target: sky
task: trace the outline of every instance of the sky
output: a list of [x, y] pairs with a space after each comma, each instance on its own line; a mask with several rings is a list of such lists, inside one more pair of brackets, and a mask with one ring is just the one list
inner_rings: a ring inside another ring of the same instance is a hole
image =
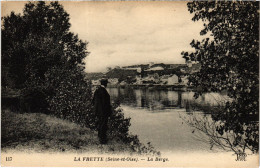
[[[190, 46], [190, 42], [194, 39], [201, 39], [199, 32], [203, 27], [203, 22], [194, 22], [191, 20], [192, 16], [187, 9], [187, 2], [162, 2], [147, 1], [139, 2], [90, 2], [75, 2], [68, 1], [64, 2], [60, 2], [64, 8], [70, 15], [71, 31], [78, 34], [79, 38], [88, 42], [87, 48], [90, 53], [85, 60], [86, 66], [86, 72], [102, 72], [106, 71], [108, 67], [123, 66], [138, 64], [144, 64], [152, 62], [157, 63], [186, 63], [181, 54], [182, 51], [194, 51]], [[7, 16], [12, 10], [16, 13], [22, 13], [25, 2], [2, 2], [1, 6], [2, 10], [2, 16]]]

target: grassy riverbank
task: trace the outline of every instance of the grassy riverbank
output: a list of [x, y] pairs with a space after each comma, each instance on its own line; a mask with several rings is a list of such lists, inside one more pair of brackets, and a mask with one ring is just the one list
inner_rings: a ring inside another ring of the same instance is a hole
[[101, 145], [98, 140], [97, 132], [84, 127], [78, 125], [69, 121], [57, 118], [56, 117], [40, 113], [15, 113], [8, 110], [2, 110], [1, 117], [1, 126], [2, 138], [1, 147], [3, 152], [13, 151], [36, 152], [75, 152], [79, 153], [83, 152], [108, 153], [125, 153], [130, 154], [135, 152], [130, 145], [124, 143], [120, 140], [112, 137], [108, 137], [109, 141], [107, 145]]

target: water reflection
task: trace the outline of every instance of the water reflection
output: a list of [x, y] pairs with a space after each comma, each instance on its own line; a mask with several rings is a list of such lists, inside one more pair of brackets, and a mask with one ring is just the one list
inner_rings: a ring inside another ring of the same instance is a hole
[[[116, 88], [108, 88], [112, 102], [119, 101], [122, 106], [125, 116], [131, 118], [130, 132], [137, 135], [142, 143], [146, 144], [147, 142], [151, 142], [154, 147], [161, 152], [186, 151], [202, 151], [211, 152], [209, 144], [198, 141], [197, 137], [201, 137], [203, 139], [207, 139], [208, 137], [198, 131], [194, 131], [189, 125], [184, 124], [184, 120], [180, 118], [180, 115], [185, 116], [189, 116], [194, 113], [194, 110], [190, 108], [198, 104], [202, 106], [204, 105], [215, 106], [219, 105], [225, 101], [227, 96], [216, 93], [208, 93], [203, 95], [197, 99], [194, 99], [194, 92], [188, 92], [174, 91], [150, 89]], [[196, 111], [196, 115], [204, 115], [210, 118], [215, 115], [200, 111]]]
[[227, 100], [227, 96], [226, 95], [222, 95], [218, 93], [208, 93], [201, 96], [197, 99], [194, 99], [194, 92], [171, 91], [165, 90], [159, 90], [146, 88], [146, 89], [121, 88], [120, 88], [109, 88], [107, 89], [110, 94], [112, 102], [120, 102], [120, 104], [134, 107], [143, 108], [147, 108], [152, 111], [155, 110], [159, 110], [175, 108], [186, 108], [188, 112], [190, 104], [194, 104], [214, 106], [224, 105], [225, 101]]

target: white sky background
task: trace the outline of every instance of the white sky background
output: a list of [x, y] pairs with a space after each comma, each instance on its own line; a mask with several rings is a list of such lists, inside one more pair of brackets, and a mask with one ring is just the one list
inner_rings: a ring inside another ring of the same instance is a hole
[[[87, 51], [91, 52], [85, 60], [87, 72], [96, 72], [105, 71], [107, 67], [122, 66], [147, 63], [151, 62], [160, 63], [186, 63], [181, 54], [182, 51], [190, 51], [194, 50], [189, 45], [192, 39], [201, 39], [199, 33], [203, 26], [203, 22], [194, 22], [191, 20], [192, 16], [187, 9], [186, 2], [70, 2], [61, 2], [65, 9], [70, 15], [71, 31], [79, 35], [79, 38], [89, 42]], [[21, 13], [24, 6], [25, 2], [2, 2], [2, 16], [9, 14], [12, 10], [17, 13]]]

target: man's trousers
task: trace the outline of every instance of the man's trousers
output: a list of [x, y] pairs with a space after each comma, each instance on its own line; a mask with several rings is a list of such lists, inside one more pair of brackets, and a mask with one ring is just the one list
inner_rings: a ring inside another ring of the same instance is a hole
[[108, 125], [107, 127], [108, 121], [108, 117], [99, 117], [98, 120], [98, 138], [99, 136], [100, 143], [104, 144], [107, 143], [107, 135]]

